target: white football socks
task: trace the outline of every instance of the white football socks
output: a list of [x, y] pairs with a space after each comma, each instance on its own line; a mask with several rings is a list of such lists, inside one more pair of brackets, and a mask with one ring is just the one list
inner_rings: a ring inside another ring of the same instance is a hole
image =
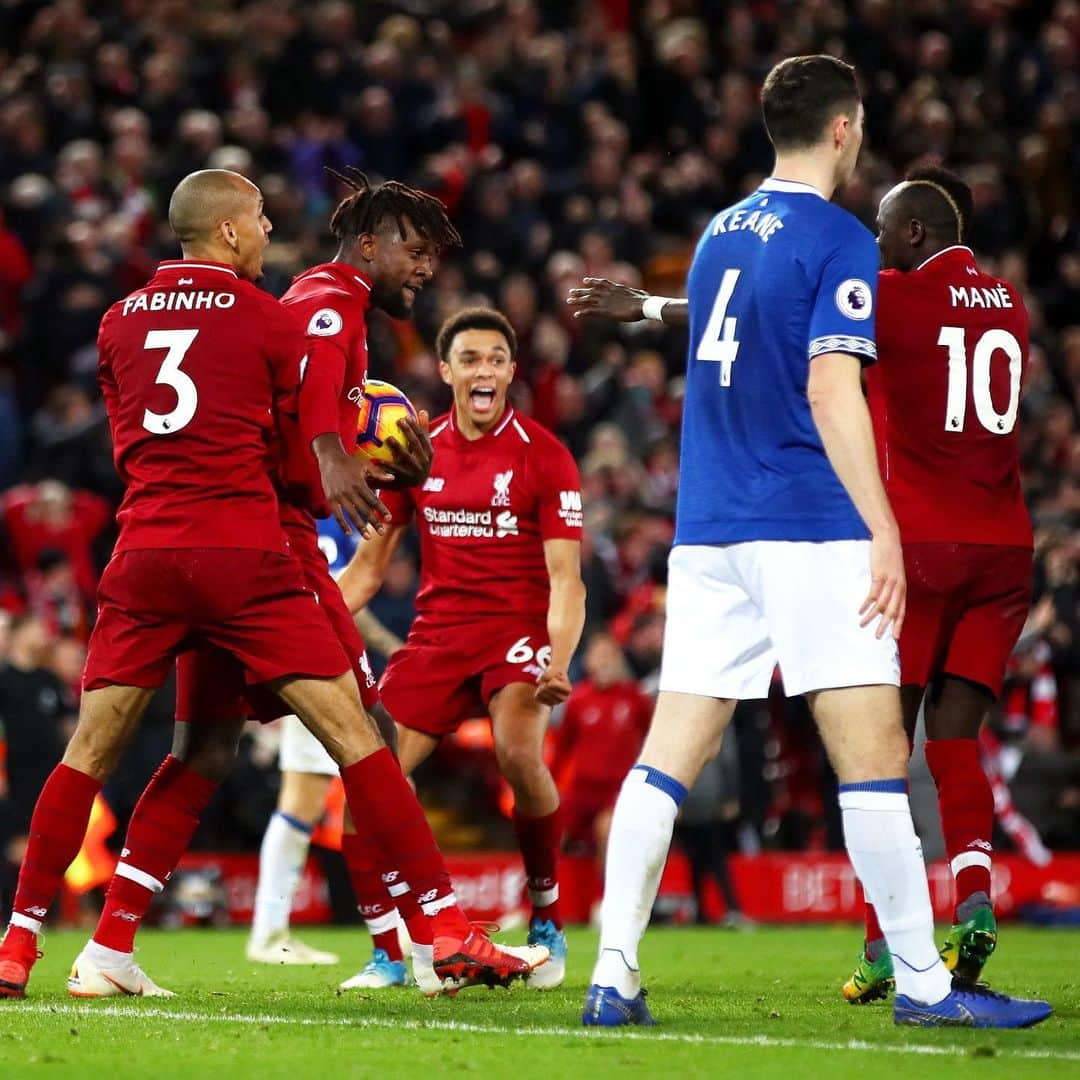
[[951, 992], [951, 976], [940, 959], [934, 940], [933, 916], [921, 846], [914, 829], [904, 780], [887, 780], [840, 786], [839, 795], [846, 847], [852, 863], [877, 916], [893, 959], [896, 991], [924, 1004], [937, 1003]]
[[310, 845], [311, 828], [280, 812], [276, 812], [271, 816], [260, 847], [259, 872], [252, 926], [252, 940], [260, 944], [265, 943], [272, 934], [288, 929], [291, 910]]
[[594, 985], [614, 987], [623, 998], [633, 998], [639, 993], [641, 984], [637, 953], [638, 946], [648, 924], [670, 845], [675, 817], [686, 790], [679, 782], [655, 769], [639, 765], [632, 769], [623, 784], [614, 810], [606, 857], [604, 892], [601, 914], [600, 954], [592, 978]]

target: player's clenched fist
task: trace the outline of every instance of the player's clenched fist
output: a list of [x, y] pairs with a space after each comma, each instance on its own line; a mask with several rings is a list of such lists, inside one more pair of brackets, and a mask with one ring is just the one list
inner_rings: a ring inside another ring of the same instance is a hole
[[563, 702], [569, 697], [572, 687], [568, 676], [565, 670], [557, 670], [549, 666], [537, 681], [537, 688], [534, 696], [540, 704], [554, 706]]
[[370, 528], [381, 533], [391, 515], [369, 482], [372, 477], [382, 484], [384, 474], [371, 472], [371, 466], [360, 458], [346, 454], [338, 434], [325, 434], [313, 440], [312, 447], [318, 461], [322, 485], [326, 500], [342, 529], [350, 536], [354, 528], [361, 536], [368, 537]]

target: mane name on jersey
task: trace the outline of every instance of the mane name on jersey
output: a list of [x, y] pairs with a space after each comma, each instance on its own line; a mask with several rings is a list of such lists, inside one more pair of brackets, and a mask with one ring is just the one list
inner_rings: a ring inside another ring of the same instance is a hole
[[216, 309], [226, 310], [234, 306], [237, 296], [231, 292], [218, 292], [210, 290], [198, 291], [160, 291], [138, 293], [126, 298], [123, 303], [122, 316], [145, 311], [192, 311]]
[[776, 232], [783, 228], [783, 221], [771, 212], [762, 213], [759, 209], [749, 212], [744, 208], [724, 212], [717, 217], [712, 230], [712, 236], [737, 231], [750, 231], [760, 239], [766, 244]]
[[1000, 284], [993, 288], [989, 288], [973, 286], [949, 286], [951, 307], [1010, 309], [1014, 307], [1010, 293], [1004, 285]]

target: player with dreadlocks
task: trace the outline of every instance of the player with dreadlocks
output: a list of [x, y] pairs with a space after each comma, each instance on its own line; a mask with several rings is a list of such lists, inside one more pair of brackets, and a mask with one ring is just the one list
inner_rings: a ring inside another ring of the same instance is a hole
[[[366, 711], [377, 721], [387, 744], [394, 746], [393, 724], [380, 705], [363, 643], [319, 545], [316, 519], [334, 515], [346, 533], [382, 532], [388, 513], [370, 484], [386, 489], [422, 484], [433, 460], [424, 412], [406, 428], [402, 444], [392, 440], [395, 462], [377, 468], [350, 455], [345, 447], [355, 441], [360, 400], [367, 374], [366, 314], [376, 307], [399, 319], [409, 317], [417, 294], [431, 277], [440, 251], [461, 241], [438, 200], [398, 182], [372, 185], [363, 173], [332, 174], [351, 190], [331, 216], [330, 230], [340, 246], [334, 259], [298, 275], [282, 300], [307, 330], [307, 363], [296, 416], [281, 416], [277, 474], [282, 524], [291, 549], [352, 664]], [[129, 970], [135, 934], [153, 896], [178, 863], [211, 796], [232, 763], [246, 715], [268, 722], [288, 711], [271, 694], [245, 688], [243, 671], [223, 652], [202, 648], [181, 655], [177, 663], [177, 744], [148, 786], [131, 819], [119, 868], [109, 888], [99, 927], [74, 965], [68, 991], [80, 998], [160, 992], [149, 980], [133, 985], [115, 973]], [[311, 831], [321, 817], [336, 765], [294, 716], [284, 718], [280, 797], [263, 841], [249, 959], [276, 964], [330, 964], [338, 957], [309, 948], [289, 936], [289, 913], [307, 855]], [[446, 978], [499, 982], [526, 975], [547, 958], [547, 949], [519, 949], [506, 954], [465, 921], [450, 892], [447, 897], [420, 896], [405, 914], [414, 940], [414, 969], [423, 992], [438, 993]], [[348, 819], [342, 848], [361, 907], [380, 930], [378, 907], [389, 899], [369, 856], [363, 857]], [[394, 846], [410, 851], [422, 838], [405, 806]], [[378, 937], [401, 983], [406, 977], [395, 934]]]

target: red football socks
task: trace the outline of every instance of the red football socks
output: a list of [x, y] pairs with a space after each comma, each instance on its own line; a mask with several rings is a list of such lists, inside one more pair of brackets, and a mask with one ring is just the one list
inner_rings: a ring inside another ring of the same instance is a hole
[[348, 803], [358, 832], [367, 831], [381, 850], [381, 864], [395, 866], [399, 871], [401, 880], [409, 883], [420, 905], [428, 915], [456, 904], [448, 872], [423, 811], [391, 750], [384, 748], [341, 770]]
[[991, 841], [993, 825], [993, 794], [979, 759], [977, 742], [973, 739], [951, 739], [947, 740], [928, 740], [925, 745], [926, 760], [938, 790], [939, 807], [946, 848], [956, 884], [956, 907], [979, 891], [991, 896]]
[[558, 903], [559, 894], [558, 879], [558, 853], [561, 840], [561, 825], [559, 809], [540, 817], [527, 817], [514, 810], [513, 822], [524, 864], [528, 890], [533, 909], [533, 918], [552, 921], [557, 929], [561, 929], [562, 925]]
[[372, 937], [374, 948], [384, 950], [391, 961], [401, 961], [403, 957], [398, 936], [395, 905], [389, 896], [378, 868], [381, 851], [368, 834], [346, 834], [342, 835], [342, 852], [360, 913], [367, 924]]
[[217, 785], [193, 771], [177, 758], [169, 754], [154, 775], [136, 805], [125, 837], [124, 852], [110, 883], [102, 913], [92, 940], [103, 946], [122, 952], [132, 952], [137, 931], [156, 894], [161, 892], [191, 841], [202, 813], [214, 794]]
[[31, 820], [27, 848], [20, 872], [13, 908], [13, 923], [36, 933], [60, 887], [65, 873], [82, 846], [95, 797], [101, 789], [100, 783], [88, 775], [60, 763], [49, 776], [38, 798]]

